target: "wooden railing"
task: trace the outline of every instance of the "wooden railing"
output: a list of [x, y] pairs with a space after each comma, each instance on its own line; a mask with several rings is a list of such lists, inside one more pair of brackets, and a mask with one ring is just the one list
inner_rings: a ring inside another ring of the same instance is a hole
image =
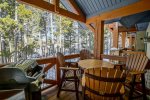
[[[54, 67], [55, 67], [56, 73], [55, 72], [56, 78], [54, 80], [50, 79], [44, 79], [44, 83], [49, 84], [52, 86], [57, 85], [59, 84], [60, 80], [60, 71], [58, 62], [56, 57], [52, 57], [48, 58], [36, 59], [36, 60], [40, 66], [41, 65], [46, 64], [46, 66], [44, 68], [44, 73], [47, 73], [48, 71], [49, 70]], [[107, 55], [101, 54], [101, 59], [117, 60], [122, 61], [126, 61], [126, 57], [117, 56], [113, 55]], [[70, 55], [66, 55], [65, 57], [66, 61], [68, 59], [72, 59], [80, 57], [80, 55], [78, 54], [72, 54]], [[7, 64], [0, 64], [0, 67], [2, 67], [6, 65]], [[150, 64], [150, 62], [148, 65], [149, 68]]]
[[[44, 73], [45, 73], [50, 69], [55, 66], [56, 70], [56, 74], [55, 72], [56, 76], [56, 79], [54, 80], [48, 79], [44, 79], [44, 83], [54, 85], [58, 85], [60, 81], [60, 73], [59, 64], [56, 57], [53, 57], [49, 58], [37, 59], [37, 61], [39, 65], [43, 64], [47, 64], [46, 68], [45, 66], [44, 69]], [[79, 56], [79, 54], [70, 54], [72, 55], [67, 55], [65, 56], [65, 60], [69, 59], [78, 58]]]

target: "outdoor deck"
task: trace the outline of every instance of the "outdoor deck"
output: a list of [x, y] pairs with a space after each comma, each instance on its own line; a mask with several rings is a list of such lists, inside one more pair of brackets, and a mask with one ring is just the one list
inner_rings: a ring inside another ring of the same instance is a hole
[[[76, 100], [76, 98], [75, 93], [71, 92], [68, 92], [62, 91], [59, 98], [57, 98], [57, 95], [58, 87], [56, 86], [53, 87], [43, 91], [42, 94], [42, 100]], [[24, 93], [22, 92], [8, 99], [9, 100], [25, 100], [24, 95]], [[74, 88], [74, 84], [72, 83], [67, 83], [65, 86], [65, 88], [70, 88], [68, 89]], [[82, 97], [81, 93], [79, 95], [79, 99], [82, 100], [83, 100]], [[134, 99], [137, 100], [142, 100], [142, 98], [137, 98], [139, 99]], [[125, 96], [125, 100], [128, 100], [127, 97], [128, 96]], [[80, 90], [81, 92], [81, 87], [80, 86]], [[15, 93], [17, 93], [16, 91]]]
[[[56, 86], [53, 87], [43, 91], [42, 94], [42, 100], [76, 100], [76, 98], [75, 93], [71, 92], [68, 92], [62, 91], [59, 98], [57, 98], [57, 95], [58, 87]], [[0, 100], [4, 99], [13, 100], [25, 100], [24, 92], [18, 91], [14, 91], [16, 92], [12, 91], [14, 92], [4, 93], [6, 94], [2, 96], [1, 95]], [[73, 83], [69, 83], [68, 85], [68, 82], [65, 86], [65, 88], [70, 88], [68, 89], [74, 88], [74, 84]], [[81, 94], [79, 94], [80, 100], [82, 100], [82, 98]], [[80, 90], [81, 92], [81, 87]]]
[[[46, 95], [46, 99], [49, 100], [76, 100], [76, 97], [74, 92], [69, 92], [63, 91], [60, 93], [60, 97], [58, 99], [57, 97], [57, 93], [58, 89], [57, 86], [53, 86], [55, 87], [46, 90], [42, 92], [42, 95]], [[66, 84], [65, 88], [70, 88], [68, 89], [74, 88], [74, 84], [72, 83], [68, 84]], [[79, 96], [80, 100], [82, 100], [82, 97], [80, 93]], [[81, 87], [80, 90], [81, 92]]]

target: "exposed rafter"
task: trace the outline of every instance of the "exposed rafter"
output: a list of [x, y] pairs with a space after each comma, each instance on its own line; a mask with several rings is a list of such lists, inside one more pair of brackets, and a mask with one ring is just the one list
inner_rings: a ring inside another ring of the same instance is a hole
[[138, 31], [136, 28], [136, 27], [127, 28], [123, 26], [119, 26], [118, 29], [119, 32], [134, 32]]
[[85, 23], [86, 19], [86, 18], [80, 15], [78, 15], [69, 11], [59, 7], [59, 0], [55, 0], [54, 3], [55, 4], [52, 4], [42, 0], [17, 0], [17, 1], [31, 5], [37, 7], [41, 9], [47, 10], [47, 11], [59, 14], [59, 15], [67, 17], [72, 19], [75, 20]]
[[96, 19], [104, 20], [108, 20], [122, 17], [138, 13], [143, 12], [149, 10], [150, 10], [150, 6], [149, 5], [150, 1], [148, 0], [140, 0], [140, 1], [130, 5], [122, 7], [122, 8], [117, 9], [107, 12], [103, 13], [103, 14], [92, 17], [87, 19], [86, 22], [88, 24], [96, 21]]
[[77, 5], [74, 0], [66, 0], [73, 10], [74, 12], [75, 10], [75, 13], [83, 17], [85, 17], [85, 16], [81, 10]]
[[95, 33], [95, 28], [90, 25], [91, 24], [86, 24], [87, 27], [94, 33]]

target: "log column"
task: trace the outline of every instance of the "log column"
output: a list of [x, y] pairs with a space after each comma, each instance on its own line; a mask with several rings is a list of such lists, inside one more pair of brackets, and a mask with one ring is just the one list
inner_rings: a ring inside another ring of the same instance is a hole
[[126, 32], [122, 32], [122, 48], [125, 48], [126, 38]]
[[133, 43], [133, 39], [131, 34], [129, 37], [129, 47], [131, 48]]
[[114, 48], [118, 48], [118, 40], [119, 36], [118, 27], [118, 23], [115, 23], [115, 27], [114, 27], [112, 32], [113, 34], [113, 46]]
[[94, 26], [96, 26], [94, 34], [94, 56], [96, 59], [100, 59], [100, 55], [103, 54], [104, 44], [104, 21], [97, 19], [96, 21], [96, 25]]

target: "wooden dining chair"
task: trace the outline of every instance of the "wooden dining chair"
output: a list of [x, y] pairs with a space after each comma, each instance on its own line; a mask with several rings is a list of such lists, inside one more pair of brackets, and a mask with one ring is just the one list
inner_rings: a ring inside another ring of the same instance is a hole
[[146, 55], [146, 53], [145, 52], [137, 51], [129, 51], [121, 50], [119, 55], [122, 56], [127, 56], [133, 54], [139, 54]]
[[[60, 92], [63, 91], [75, 92], [76, 94], [76, 99], [79, 100], [78, 92], [79, 84], [79, 79], [80, 73], [78, 72], [79, 70], [78, 66], [76, 66], [77, 64], [75, 64], [72, 65], [72, 62], [71, 64], [67, 62], [65, 62], [65, 58], [63, 54], [59, 52], [57, 53], [57, 57], [59, 64], [60, 67], [59, 67], [62, 72], [62, 76], [61, 81], [59, 85], [58, 94], [57, 92], [57, 97], [59, 97]], [[75, 84], [75, 90], [69, 89], [64, 89], [63, 87], [63, 83], [64, 85], [66, 81], [74, 82]], [[74, 66], [72, 66], [74, 65], [76, 65]]]
[[124, 86], [125, 78], [125, 71], [118, 70], [116, 69], [100, 68], [93, 68], [89, 69], [86, 69], [85, 71], [85, 75], [82, 80], [83, 91], [84, 97], [83, 95], [84, 100], [123, 100], [123, 96], [125, 92]]
[[105, 61], [107, 61], [113, 64], [114, 66], [114, 68], [123, 69], [123, 68], [125, 65], [126, 61], [126, 57], [119, 56], [113, 55], [109, 55], [101, 54], [101, 59]]
[[92, 55], [90, 51], [86, 49], [82, 49], [80, 52], [80, 60], [89, 59], [93, 58], [92, 57]]
[[[129, 54], [131, 55], [127, 56], [126, 66], [127, 74], [126, 82], [126, 86], [129, 87], [130, 91], [129, 92], [129, 100], [134, 98], [139, 98], [137, 97], [143, 96], [143, 99], [146, 100], [146, 96], [145, 81], [145, 69], [147, 65], [149, 60], [148, 60], [147, 56], [146, 56], [143, 54]], [[142, 95], [139, 91], [139, 86], [141, 86], [142, 90]], [[135, 93], [138, 95], [135, 97], [133, 96], [134, 92]]]

